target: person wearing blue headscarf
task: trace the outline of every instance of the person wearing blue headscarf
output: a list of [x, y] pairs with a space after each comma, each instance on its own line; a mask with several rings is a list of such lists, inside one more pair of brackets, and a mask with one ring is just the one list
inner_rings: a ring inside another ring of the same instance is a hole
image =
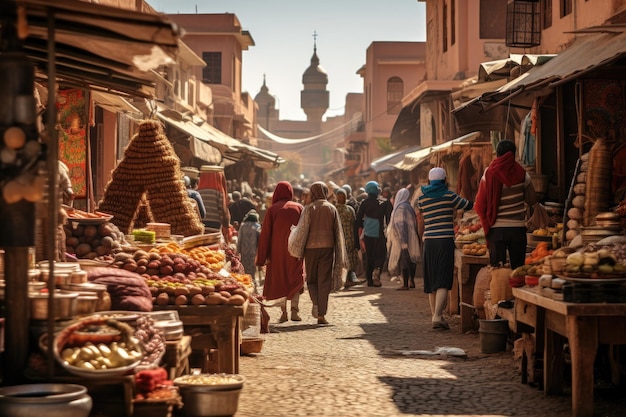
[[366, 277], [368, 286], [380, 287], [382, 285], [380, 279], [381, 272], [387, 256], [387, 243], [385, 235], [385, 229], [389, 223], [393, 207], [391, 203], [386, 199], [380, 197], [380, 186], [376, 181], [371, 181], [366, 184], [365, 189], [367, 196], [360, 204], [356, 217], [354, 229], [355, 229], [355, 247], [360, 248], [360, 237], [362, 232], [365, 247], [366, 257]]

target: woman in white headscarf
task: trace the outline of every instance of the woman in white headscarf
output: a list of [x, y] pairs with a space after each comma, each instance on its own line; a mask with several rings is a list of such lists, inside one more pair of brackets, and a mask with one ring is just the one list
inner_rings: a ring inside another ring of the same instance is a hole
[[420, 250], [419, 242], [417, 232], [416, 215], [414, 210], [409, 201], [410, 192], [407, 188], [402, 188], [397, 192], [394, 203], [394, 207], [387, 230], [387, 243], [389, 255], [389, 260], [388, 267], [391, 274], [396, 275], [402, 275], [403, 281], [403, 286], [398, 290], [409, 290], [409, 288], [415, 288], [414, 278], [416, 270], [416, 264], [419, 258]]

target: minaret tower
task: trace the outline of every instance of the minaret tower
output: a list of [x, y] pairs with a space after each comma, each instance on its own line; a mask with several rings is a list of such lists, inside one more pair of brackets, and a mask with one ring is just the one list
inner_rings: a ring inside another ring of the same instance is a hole
[[255, 100], [258, 106], [257, 116], [257, 120], [260, 125], [266, 129], [271, 129], [273, 121], [277, 120], [279, 116], [278, 111], [276, 108], [276, 98], [270, 94], [266, 82], [266, 78], [264, 73], [263, 80], [263, 84], [259, 93], [255, 96]]
[[312, 132], [320, 134], [321, 128], [322, 117], [329, 107], [329, 93], [326, 89], [328, 82], [328, 77], [323, 68], [319, 65], [320, 61], [317, 55], [316, 40], [318, 35], [314, 31], [314, 50], [310, 65], [303, 74], [302, 80], [304, 87], [301, 93], [301, 107], [307, 116], [307, 120], [311, 127]]

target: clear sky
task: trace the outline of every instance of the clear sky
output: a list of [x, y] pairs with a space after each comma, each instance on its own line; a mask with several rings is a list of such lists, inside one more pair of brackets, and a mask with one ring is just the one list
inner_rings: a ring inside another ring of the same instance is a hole
[[300, 107], [300, 92], [302, 88], [302, 74], [308, 68], [313, 51], [313, 32], [317, 33], [317, 50], [321, 67], [327, 72], [329, 81], [327, 88], [330, 93], [330, 105], [325, 117], [343, 114], [346, 94], [350, 92], [363, 93], [363, 81], [356, 71], [365, 64], [366, 50], [373, 41], [426, 41], [425, 3], [414, 0], [202, 0], [146, 0], [158, 11], [164, 13], [234, 13], [242, 24], [242, 28], [249, 31], [256, 45], [243, 52], [243, 90], [248, 92], [254, 97], [260, 91], [265, 73], [269, 93], [275, 96], [281, 119], [296, 120], [305, 120], [306, 116]]

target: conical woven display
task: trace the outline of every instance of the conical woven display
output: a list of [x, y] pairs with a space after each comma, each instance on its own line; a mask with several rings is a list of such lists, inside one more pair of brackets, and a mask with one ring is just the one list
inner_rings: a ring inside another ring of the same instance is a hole
[[[115, 215], [111, 221], [126, 234], [131, 233], [133, 228], [148, 221], [171, 224], [171, 233], [187, 236], [204, 233], [204, 227], [188, 196], [184, 183], [180, 163], [169, 140], [163, 133], [159, 120], [143, 120], [139, 125], [139, 131], [130, 141], [124, 153], [124, 157], [112, 173], [112, 178], [105, 188], [104, 196], [97, 210]], [[142, 200], [148, 203], [141, 204]]]
[[591, 226], [595, 224], [595, 218], [598, 213], [609, 211], [611, 199], [611, 185], [612, 157], [611, 148], [604, 137], [596, 140], [589, 153], [589, 163], [586, 177], [585, 208], [583, 218], [583, 222], [584, 226]]

